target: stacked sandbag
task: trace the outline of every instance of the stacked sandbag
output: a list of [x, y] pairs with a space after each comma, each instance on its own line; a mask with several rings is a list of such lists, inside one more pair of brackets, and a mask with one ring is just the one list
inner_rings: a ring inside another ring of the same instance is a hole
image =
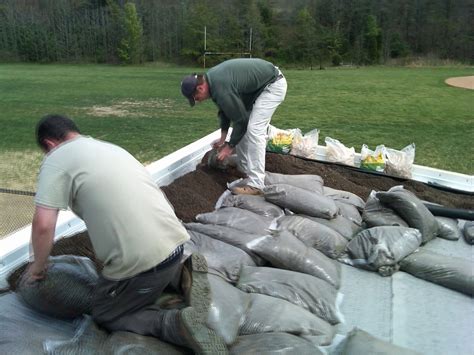
[[303, 355], [322, 355], [323, 353], [314, 345], [310, 342], [300, 337], [291, 334], [275, 332], [277, 333], [264, 333], [239, 336], [230, 349], [230, 354], [235, 355], [242, 354], [275, 355], [290, 355], [294, 354]]
[[465, 223], [463, 229], [463, 234], [466, 242], [471, 245], [474, 244], [474, 221], [469, 221]]
[[251, 256], [254, 262], [258, 265], [263, 265], [267, 262], [250, 249], [247, 245], [249, 243], [260, 237], [259, 235], [246, 233], [237, 229], [225, 226], [209, 224], [195, 223], [186, 223], [185, 228], [189, 231], [194, 231], [203, 234], [241, 249]]
[[345, 249], [347, 242], [345, 238], [333, 229], [321, 223], [319, 223], [311, 219], [296, 215], [292, 215], [282, 217], [276, 220], [276, 229], [285, 229], [289, 231], [307, 246], [315, 248], [330, 258], [336, 259]]
[[90, 314], [92, 307], [92, 299], [94, 290], [98, 280], [98, 275], [94, 264], [89, 258], [69, 255], [56, 256], [50, 257], [44, 280], [32, 282], [26, 280], [25, 273], [20, 279], [17, 288], [17, 292], [24, 302], [37, 311], [56, 318], [75, 318], [83, 314]]
[[362, 224], [363, 220], [358, 208], [351, 204], [343, 202], [336, 200], [334, 200], [335, 203], [339, 210], [338, 214], [359, 226]]
[[196, 216], [196, 220], [201, 223], [219, 225], [230, 227], [252, 234], [262, 235], [266, 234], [273, 218], [268, 218], [246, 210], [234, 207], [226, 207], [207, 213], [199, 214]]
[[260, 294], [250, 293], [251, 301], [243, 323], [239, 330], [239, 335], [245, 335], [263, 333], [274, 333], [281, 332], [288, 333], [300, 336], [311, 336], [312, 341], [320, 345], [326, 345], [331, 343], [334, 335], [334, 328], [327, 322], [308, 311], [291, 303], [281, 299]]
[[363, 355], [376, 354], [399, 355], [415, 355], [419, 353], [413, 351], [379, 339], [360, 329], [355, 328], [350, 332], [349, 332], [344, 340], [338, 344], [336, 348], [329, 353], [332, 355]]
[[267, 171], [265, 174], [265, 178], [264, 183], [266, 186], [278, 184], [284, 184], [293, 186], [298, 187], [305, 190], [310, 191], [321, 194], [323, 193], [323, 180], [320, 176], [307, 174], [295, 175], [272, 173]]
[[408, 225], [394, 210], [383, 205], [376, 196], [376, 191], [371, 191], [371, 192], [367, 200], [362, 214], [363, 220], [365, 224], [368, 228], [372, 227], [383, 226], [397, 226], [408, 227]]
[[291, 303], [307, 310], [333, 325], [343, 321], [343, 317], [339, 309], [339, 304], [342, 300], [342, 295], [331, 285], [326, 282], [311, 275], [304, 274], [287, 270], [265, 267], [256, 267], [242, 266], [240, 277], [236, 286], [243, 291], [251, 293], [257, 293], [283, 299]]
[[451, 218], [435, 216], [438, 224], [438, 237], [448, 240], [454, 241], [459, 240], [462, 235], [462, 232], [458, 226], [457, 220]]
[[362, 229], [362, 227], [342, 216], [338, 214], [334, 218], [330, 219], [320, 218], [309, 216], [303, 216], [310, 219], [320, 224], [322, 224], [332, 229], [349, 241]]
[[398, 270], [398, 263], [404, 258], [415, 251], [420, 245], [422, 241], [421, 233], [417, 229], [404, 227], [388, 226], [375, 227], [362, 231], [347, 244], [345, 255], [340, 258], [340, 261], [350, 265], [368, 270], [379, 272], [383, 276], [389, 276]]
[[184, 244], [184, 255], [187, 256], [196, 253], [203, 255], [206, 259], [210, 273], [220, 276], [230, 282], [236, 282], [239, 276], [241, 265], [256, 266], [255, 263], [249, 255], [242, 250], [231, 245], [198, 232], [190, 230], [188, 230], [191, 239]]
[[380, 192], [376, 193], [376, 197], [387, 207], [391, 208], [406, 221], [409, 227], [416, 228], [421, 232], [423, 240], [422, 241], [423, 244], [436, 237], [438, 233], [438, 224], [435, 218], [421, 200], [416, 197], [413, 193], [405, 189], [401, 186], [395, 186], [387, 192]]
[[243, 195], [238, 195], [226, 194], [221, 203], [219, 207], [234, 207], [247, 210], [262, 216], [270, 218], [276, 218], [285, 214], [282, 209], [274, 204], [265, 200], [264, 196]]
[[340, 285], [340, 265], [317, 250], [306, 246], [290, 232], [285, 230], [275, 231], [274, 234], [260, 237], [248, 245], [251, 249], [276, 267], [308, 274], [312, 275], [321, 279], [338, 288]]
[[417, 277], [443, 286], [466, 294], [470, 296], [474, 296], [474, 273], [472, 261], [456, 257], [442, 255], [431, 251], [420, 248], [420, 250], [406, 257], [400, 264], [400, 269]]
[[352, 205], [358, 209], [359, 211], [363, 210], [365, 206], [365, 202], [360, 197], [355, 194], [348, 191], [340, 190], [324, 186], [323, 189], [323, 194], [328, 197], [329, 197], [335, 201], [338, 201], [343, 203]]
[[211, 289], [211, 303], [207, 321], [208, 327], [212, 329], [229, 345], [233, 343], [238, 335], [240, 326], [243, 324], [248, 307], [250, 303], [250, 295], [231, 285], [218, 276], [208, 274], [208, 278]]

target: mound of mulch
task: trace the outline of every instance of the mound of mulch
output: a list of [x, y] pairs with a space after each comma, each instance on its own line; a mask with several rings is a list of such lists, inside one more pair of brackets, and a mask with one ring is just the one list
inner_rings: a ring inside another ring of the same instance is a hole
[[[286, 174], [313, 174], [320, 175], [324, 180], [325, 186], [354, 193], [366, 200], [372, 190], [385, 191], [396, 185], [402, 185], [416, 194], [421, 199], [448, 207], [474, 210], [474, 199], [471, 195], [444, 191], [415, 181], [367, 173], [345, 166], [302, 159], [292, 156], [267, 153], [266, 158], [266, 169], [271, 172]], [[235, 169], [231, 168], [227, 171], [214, 170], [201, 163], [196, 170], [177, 179], [171, 184], [162, 188], [173, 207], [177, 216], [184, 222], [192, 222], [199, 213], [210, 212], [214, 210], [216, 201], [227, 188], [227, 184], [243, 176]], [[53, 247], [52, 255], [71, 254], [90, 257], [96, 264], [99, 271], [103, 267], [95, 257], [87, 232], [86, 231], [73, 237], [61, 239]], [[16, 281], [24, 270], [25, 265], [14, 272], [8, 279], [11, 290], [15, 290]], [[201, 160], [207, 163], [207, 155]]]

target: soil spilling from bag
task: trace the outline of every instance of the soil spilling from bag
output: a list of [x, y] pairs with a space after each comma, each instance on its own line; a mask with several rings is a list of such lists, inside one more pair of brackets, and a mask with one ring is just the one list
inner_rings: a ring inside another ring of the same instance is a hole
[[[403, 179], [368, 173], [345, 166], [302, 159], [293, 156], [267, 153], [266, 158], [266, 171], [284, 174], [312, 174], [321, 176], [324, 181], [324, 186], [351, 192], [359, 196], [365, 201], [372, 190], [385, 191], [396, 185], [402, 185], [407, 189], [415, 193], [418, 198], [427, 201], [440, 204], [446, 207], [467, 209], [474, 210], [474, 199], [471, 195], [441, 190], [416, 181]], [[209, 168], [205, 163], [207, 159], [207, 154], [198, 166], [196, 170], [177, 179], [171, 184], [162, 188], [175, 210], [176, 215], [184, 222], [194, 222], [196, 214], [213, 211], [217, 200], [227, 188], [227, 183], [235, 180], [243, 176], [235, 169], [230, 167], [226, 172]], [[52, 255], [71, 254], [88, 257], [92, 259], [100, 272], [102, 266], [95, 257], [87, 232], [72, 237], [59, 240], [53, 247]], [[10, 290], [15, 290], [17, 281], [26, 266], [22, 266], [9, 277]]]

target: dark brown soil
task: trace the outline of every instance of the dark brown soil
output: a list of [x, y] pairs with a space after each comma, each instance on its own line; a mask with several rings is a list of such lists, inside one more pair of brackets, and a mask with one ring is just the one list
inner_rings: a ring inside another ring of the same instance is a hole
[[[440, 204], [449, 207], [474, 210], [474, 197], [470, 195], [443, 191], [419, 182], [366, 173], [340, 165], [316, 162], [290, 156], [268, 153], [266, 160], [266, 169], [271, 172], [287, 174], [316, 174], [322, 177], [326, 186], [355, 193], [365, 200], [372, 190], [385, 191], [393, 186], [402, 185], [416, 194], [420, 199]], [[208, 168], [205, 164], [200, 164], [196, 170], [179, 178], [169, 185], [162, 188], [175, 210], [177, 216], [184, 222], [194, 221], [195, 216], [200, 213], [213, 211], [217, 198], [227, 189], [227, 183], [242, 176], [234, 169], [225, 172]], [[96, 264], [99, 270], [103, 267], [96, 260], [87, 232], [68, 238], [61, 239], [54, 246], [52, 255], [67, 254], [72, 254], [90, 257]], [[10, 288], [14, 291], [16, 281], [24, 268], [23, 266], [9, 277]], [[202, 161], [206, 163], [207, 157], [205, 156]]]

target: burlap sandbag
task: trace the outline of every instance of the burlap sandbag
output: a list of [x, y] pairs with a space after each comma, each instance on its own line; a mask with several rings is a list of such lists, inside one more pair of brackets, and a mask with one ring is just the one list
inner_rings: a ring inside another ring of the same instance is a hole
[[323, 180], [320, 176], [316, 175], [305, 174], [299, 175], [293, 175], [273, 173], [267, 171], [265, 174], [265, 178], [264, 182], [266, 186], [278, 184], [286, 184], [304, 189], [313, 192], [323, 194]]
[[291, 355], [295, 354], [302, 355], [322, 355], [323, 353], [315, 346], [310, 342], [300, 337], [286, 333], [280, 333], [266, 333], [254, 334], [243, 336], [239, 336], [230, 349], [230, 354], [235, 355], [278, 355]]
[[382, 204], [391, 208], [406, 221], [409, 227], [416, 228], [421, 232], [424, 244], [438, 235], [438, 223], [433, 215], [423, 203], [420, 199], [419, 199], [411, 192], [400, 186], [395, 186], [387, 192], [380, 192], [376, 193], [376, 197], [380, 200]]
[[367, 227], [388, 226], [397, 226], [408, 227], [408, 224], [392, 209], [385, 206], [380, 202], [376, 196], [376, 191], [371, 191], [362, 214], [363, 220]]
[[334, 218], [339, 211], [333, 200], [321, 194], [313, 192], [297, 187], [286, 184], [275, 184], [264, 187], [264, 195], [266, 200], [279, 206], [290, 210], [295, 213], [299, 213], [311, 216], [329, 219]]
[[420, 248], [420, 250], [402, 260], [400, 264], [400, 269], [417, 277], [443, 286], [466, 294], [470, 296], [474, 296], [474, 272], [472, 264], [470, 260], [449, 256], [442, 255], [431, 251]]
[[189, 231], [193, 231], [201, 233], [213, 238], [234, 246], [241, 249], [251, 256], [254, 261], [257, 265], [262, 265], [266, 264], [266, 261], [250, 249], [247, 244], [260, 237], [260, 235], [250, 234], [237, 229], [225, 226], [209, 224], [195, 223], [186, 223], [185, 228]]
[[458, 240], [462, 236], [462, 232], [458, 225], [457, 220], [445, 217], [435, 216], [438, 223], [438, 237], [448, 240], [454, 240], [452, 241]]
[[257, 266], [249, 255], [242, 250], [229, 244], [207, 236], [198, 232], [187, 230], [192, 238], [184, 244], [184, 254], [187, 256], [193, 253], [199, 253], [205, 257], [208, 265], [209, 273], [220, 276], [230, 282], [237, 282], [240, 271], [241, 265]]
[[339, 259], [341, 261], [350, 265], [373, 271], [377, 271], [384, 276], [389, 276], [398, 270], [398, 264], [403, 258], [412, 253], [420, 246], [422, 238], [420, 233], [417, 229], [404, 227], [388, 226], [375, 227], [362, 231], [349, 242], [346, 248], [346, 254]]
[[296, 215], [280, 217], [276, 222], [278, 228], [285, 229], [289, 231], [305, 244], [306, 246], [315, 248], [327, 256], [334, 259], [338, 257], [345, 249], [347, 242], [348, 241], [337, 232], [331, 228], [312, 220], [311, 219]]
[[196, 220], [201, 223], [227, 226], [233, 228], [238, 229], [251, 234], [263, 235], [267, 233], [267, 230], [273, 218], [264, 217], [253, 212], [238, 208], [232, 207], [226, 207], [207, 213], [199, 214], [196, 216]]
[[26, 281], [24, 275], [20, 278], [17, 292], [26, 304], [40, 312], [56, 318], [74, 318], [84, 314], [90, 314], [92, 307], [92, 299], [95, 287], [98, 280], [98, 275], [93, 262], [86, 257], [82, 257], [71, 255], [62, 255], [58, 256], [50, 257], [45, 279], [31, 283]]
[[467, 221], [464, 226], [463, 229], [463, 233], [465, 240], [468, 244], [474, 244], [474, 221]]
[[339, 263], [327, 257], [317, 250], [306, 246], [290, 232], [285, 230], [281, 230], [274, 233], [274, 234], [261, 237], [252, 242], [249, 246], [255, 252], [267, 260], [273, 265], [277, 267], [289, 270], [296, 271], [312, 275], [325, 281], [337, 288], [340, 286], [340, 267]]
[[239, 330], [239, 335], [244, 335], [274, 332], [283, 332], [301, 336], [302, 335], [318, 336], [320, 345], [327, 345], [332, 341], [334, 334], [334, 328], [328, 323], [310, 312], [287, 301], [265, 295], [252, 293], [251, 300], [244, 322]]
[[237, 286], [241, 291], [264, 294], [270, 296], [283, 299], [298, 306], [302, 307], [333, 325], [339, 323], [344, 319], [339, 309], [339, 302], [342, 301], [342, 295], [334, 287], [323, 281], [313, 276], [292, 271], [266, 267], [251, 267], [243, 266]]
[[224, 207], [234, 207], [244, 209], [265, 217], [274, 218], [284, 215], [284, 213], [282, 209], [276, 205], [265, 200], [264, 196], [242, 195], [237, 195], [229, 194], [223, 198], [221, 206]]

